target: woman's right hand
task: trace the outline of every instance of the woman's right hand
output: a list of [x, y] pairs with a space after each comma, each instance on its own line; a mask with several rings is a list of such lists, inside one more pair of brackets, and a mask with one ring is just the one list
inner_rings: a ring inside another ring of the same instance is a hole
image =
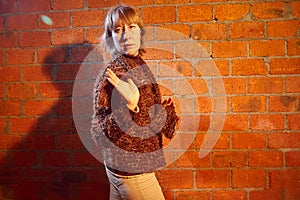
[[108, 80], [119, 92], [127, 101], [128, 102], [127, 105], [129, 109], [135, 112], [138, 112], [139, 110], [137, 105], [139, 100], [140, 95], [138, 87], [135, 84], [132, 80], [133, 79], [127, 79], [127, 82], [124, 81], [118, 78], [116, 74], [110, 69], [107, 69], [106, 74]]

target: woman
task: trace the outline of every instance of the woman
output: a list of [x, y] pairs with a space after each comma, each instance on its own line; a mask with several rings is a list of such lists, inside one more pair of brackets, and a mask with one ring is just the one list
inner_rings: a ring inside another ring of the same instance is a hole
[[154, 171], [166, 165], [162, 149], [162, 137], [163, 133], [169, 140], [173, 137], [175, 130], [175, 126], [178, 120], [173, 104], [170, 99], [161, 103], [161, 95], [157, 84], [153, 75], [141, 56], [145, 52], [143, 48], [143, 38], [144, 34], [143, 25], [137, 12], [130, 6], [120, 5], [112, 8], [106, 16], [104, 37], [106, 45], [111, 54], [111, 60], [97, 79], [94, 92], [94, 113], [91, 132], [95, 142], [105, 148], [103, 153], [106, 170], [110, 186], [110, 200], [126, 199], [139, 200], [144, 199], [155, 200], [164, 199], [162, 191], [155, 176]]

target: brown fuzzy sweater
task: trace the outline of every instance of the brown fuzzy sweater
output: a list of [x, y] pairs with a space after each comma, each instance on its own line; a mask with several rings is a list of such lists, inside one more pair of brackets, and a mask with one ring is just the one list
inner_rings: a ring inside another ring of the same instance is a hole
[[[178, 120], [173, 104], [163, 104], [161, 98], [159, 87], [152, 73], [149, 68], [141, 57], [131, 57], [123, 55], [119, 55], [114, 58], [97, 78], [94, 91], [94, 113], [91, 132], [95, 142], [104, 149], [103, 154], [105, 163], [108, 167], [124, 172], [137, 173], [141, 173], [153, 171], [166, 165], [162, 149], [162, 134], [171, 139], [175, 131], [175, 126]], [[140, 109], [139, 113], [134, 113], [127, 108], [125, 100], [105, 77], [105, 72], [109, 67], [118, 77], [125, 81], [130, 77], [138, 87], [140, 94], [138, 105]]]

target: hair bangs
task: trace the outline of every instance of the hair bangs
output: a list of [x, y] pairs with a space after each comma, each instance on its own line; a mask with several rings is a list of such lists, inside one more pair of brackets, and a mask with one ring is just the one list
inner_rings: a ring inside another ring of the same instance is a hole
[[113, 25], [112, 29], [113, 29], [124, 24], [130, 25], [131, 24], [139, 24], [137, 25], [141, 26], [141, 23], [138, 15], [134, 9], [129, 7], [119, 7], [121, 8], [117, 9], [115, 13], [113, 14], [112, 19], [113, 23], [111, 24]]

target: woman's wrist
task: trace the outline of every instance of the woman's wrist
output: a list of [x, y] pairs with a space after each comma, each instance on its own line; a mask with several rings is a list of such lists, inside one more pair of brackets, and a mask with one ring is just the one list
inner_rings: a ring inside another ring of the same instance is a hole
[[133, 105], [135, 104], [127, 104], [127, 107], [132, 111], [136, 113], [140, 112], [139, 111], [139, 108], [137, 104]]

